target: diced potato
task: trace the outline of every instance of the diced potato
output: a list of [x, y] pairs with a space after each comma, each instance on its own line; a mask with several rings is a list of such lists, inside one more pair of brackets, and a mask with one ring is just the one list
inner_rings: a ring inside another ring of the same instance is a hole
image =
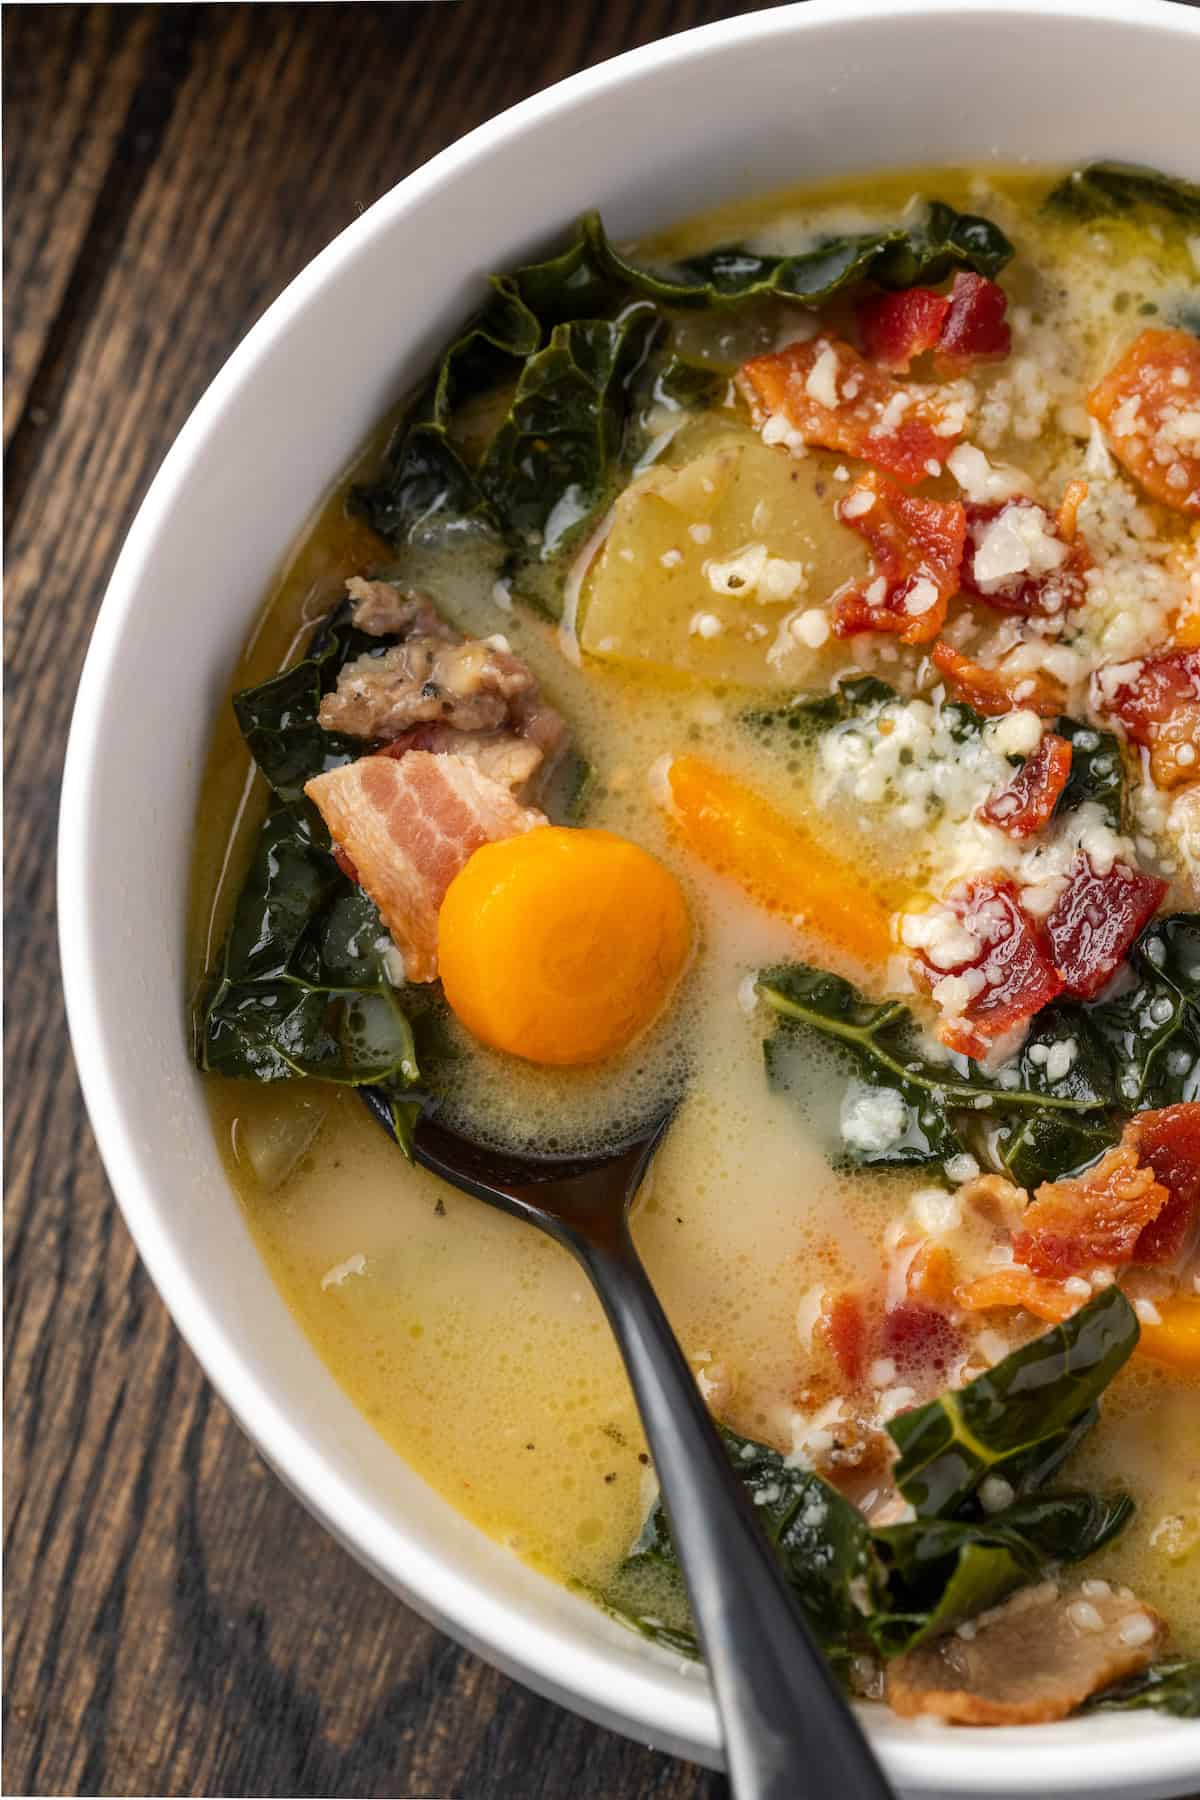
[[811, 672], [816, 650], [786, 627], [796, 613], [820, 608], [833, 589], [865, 572], [867, 557], [862, 539], [836, 521], [832, 507], [843, 485], [833, 479], [836, 457], [813, 454], [798, 459], [785, 449], [766, 446], [747, 428], [726, 430], [680, 468], [654, 466], [633, 482], [616, 503], [610, 531], [585, 583], [580, 603], [579, 643], [589, 655], [695, 679], [765, 687], [791, 686]]

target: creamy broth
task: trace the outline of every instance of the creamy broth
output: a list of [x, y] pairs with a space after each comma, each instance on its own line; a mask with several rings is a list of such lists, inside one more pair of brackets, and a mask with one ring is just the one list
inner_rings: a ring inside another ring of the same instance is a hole
[[[589, 653], [533, 610], [496, 593], [494, 567], [469, 551], [412, 553], [403, 568], [466, 634], [503, 633], [565, 717], [596, 772], [585, 821], [624, 834], [659, 857], [684, 885], [696, 934], [691, 964], [668, 1012], [648, 1034], [606, 1065], [579, 1070], [544, 1070], [474, 1045], [452, 1024], [451, 1115], [496, 1141], [595, 1145], [621, 1135], [668, 1092], [685, 1098], [637, 1209], [635, 1237], [672, 1322], [720, 1417], [736, 1430], [788, 1450], [810, 1377], [808, 1345], [820, 1295], [872, 1279], [889, 1255], [888, 1228], [930, 1176], [921, 1172], [835, 1173], [839, 1095], [833, 1075], [784, 1092], [764, 1080], [762, 1041], [770, 1023], [746, 986], [757, 970], [799, 957], [871, 984], [852, 956], [764, 910], [690, 854], [654, 796], [664, 758], [691, 750], [734, 773], [845, 860], [889, 911], [954, 867], [960, 837], [888, 822], [887, 807], [860, 802], [811, 743], [780, 746], [745, 727], [745, 708], [827, 688], [837, 671], [857, 665], [902, 687], [915, 655], [886, 637], [799, 647], [750, 688], [722, 673], [722, 637], [687, 636], [688, 671], [659, 664], [650, 638], [621, 655]], [[534, 1232], [449, 1190], [403, 1160], [350, 1091], [308, 1081], [265, 1085], [210, 1077], [207, 1094], [229, 1177], [276, 1283], [326, 1365], [395, 1451], [476, 1525], [555, 1578], [605, 1592], [637, 1533], [655, 1489], [630, 1393], [597, 1301], [567, 1254]], [[937, 170], [772, 195], [690, 221], [637, 250], [644, 258], [674, 259], [731, 239], [779, 252], [819, 230], [864, 230], [897, 217], [914, 194], [931, 193], [997, 221], [1017, 247], [1004, 278], [1015, 327], [1014, 359], [971, 371], [979, 396], [974, 435], [994, 463], [1016, 463], [1052, 494], [1084, 468], [1090, 432], [1080, 402], [1131, 336], [1130, 320], [1165, 321], [1198, 274], [1183, 233], [1127, 219], [1084, 230], [1039, 211], [1051, 176]], [[1106, 1394], [1102, 1421], [1069, 1471], [1071, 1486], [1126, 1484], [1139, 1506], [1134, 1522], [1098, 1559], [1094, 1572], [1127, 1584], [1170, 1618], [1174, 1648], [1200, 1653], [1200, 1438], [1195, 1380], [1135, 1358]], [[344, 512], [347, 488], [379, 467], [390, 420], [331, 494], [289, 557], [232, 677], [233, 692], [287, 665], [350, 574], [397, 563], [370, 529]], [[266, 802], [228, 706], [216, 723], [198, 824], [190, 936], [193, 989], [214, 965]], [[790, 312], [778, 301], [683, 319], [680, 347], [723, 374], [778, 345]], [[744, 407], [686, 419], [658, 460], [672, 468], [751, 428]], [[1095, 626], [1109, 662], [1137, 653], [1128, 608]], [[850, 459], [820, 450], [798, 464], [836, 500]], [[1188, 522], [1147, 506], [1155, 540], [1190, 551]], [[1034, 1334], [1025, 1314], [991, 1322], [1000, 1351]], [[259, 1180], [250, 1146], [279, 1144], [283, 1180]], [[818, 608], [837, 580], [810, 571], [806, 604]], [[1167, 907], [1196, 904], [1179, 865]], [[839, 526], [851, 574], [863, 547]], [[949, 499], [957, 486], [942, 472], [927, 491]], [[588, 586], [574, 623], [587, 641]], [[773, 632], [789, 605], [766, 611]]]

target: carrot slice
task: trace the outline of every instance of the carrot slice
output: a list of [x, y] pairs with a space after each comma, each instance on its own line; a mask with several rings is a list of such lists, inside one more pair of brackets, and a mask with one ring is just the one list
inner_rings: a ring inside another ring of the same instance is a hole
[[836, 858], [800, 825], [778, 813], [770, 803], [736, 779], [694, 755], [680, 755], [669, 764], [667, 778], [674, 821], [687, 846], [707, 865], [732, 879], [767, 910], [790, 917], [867, 965], [881, 967], [895, 950], [887, 908], [863, 883], [861, 872]]
[[1147, 1356], [1186, 1373], [1200, 1375], [1200, 1295], [1180, 1294], [1154, 1303], [1161, 1322], [1157, 1324], [1142, 1321], [1138, 1349]]

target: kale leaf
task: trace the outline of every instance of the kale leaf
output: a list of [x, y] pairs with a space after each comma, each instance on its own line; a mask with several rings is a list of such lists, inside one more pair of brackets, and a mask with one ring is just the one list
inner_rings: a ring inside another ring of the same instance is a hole
[[[920, 1049], [915, 1017], [901, 1001], [870, 1002], [843, 978], [800, 963], [761, 972], [757, 988], [774, 1015], [774, 1030], [763, 1043], [769, 1082], [776, 1088], [793, 1088], [811, 1067], [813, 1047], [823, 1042], [851, 1076], [842, 1105], [848, 1160], [862, 1167], [895, 1167], [942, 1161], [969, 1146], [980, 1116], [1050, 1114], [1074, 1118], [1094, 1112], [1107, 1098], [1094, 1087], [1087, 1062], [1077, 1057], [1065, 1074], [1050, 1079], [1045, 1062], [1022, 1056], [1016, 1085], [1003, 1085], [965, 1057], [947, 1053], [945, 1061], [930, 1062]], [[888, 1131], [874, 1141], [852, 1127], [863, 1096], [871, 1091], [895, 1094]]]
[[919, 1519], [874, 1530], [870, 1542], [886, 1571], [888, 1604], [867, 1621], [875, 1647], [885, 1656], [897, 1655], [994, 1605], [1015, 1588], [1037, 1580], [1051, 1564], [1081, 1562], [1114, 1538], [1133, 1515], [1133, 1503], [1127, 1494], [1064, 1493], [1018, 1501], [996, 1516], [974, 1520]]
[[1137, 1345], [1139, 1330], [1136, 1312], [1115, 1284], [1103, 1290], [1067, 1319], [1006, 1357], [964, 1387], [895, 1417], [887, 1427], [901, 1454], [892, 1473], [899, 1489], [921, 1517], [953, 1517], [971, 1502], [981, 1482], [991, 1474], [1005, 1479], [1018, 1495], [1042, 1483], [1076, 1443], [1080, 1426], [1091, 1417], [1100, 1394]]
[[1058, 799], [1056, 813], [1060, 816], [1086, 803], [1094, 803], [1102, 809], [1106, 824], [1119, 833], [1123, 828], [1125, 812], [1125, 774], [1120, 740], [1113, 734], [1065, 716], [1055, 722], [1054, 731], [1069, 742], [1072, 748], [1071, 768], [1067, 783]]
[[[1081, 1310], [1074, 1332], [1058, 1326], [990, 1371], [994, 1386], [986, 1392], [978, 1383], [918, 1410], [917, 1441], [932, 1452], [918, 1477], [909, 1467], [900, 1491], [940, 1505], [917, 1503], [915, 1519], [873, 1529], [853, 1505], [813, 1471], [796, 1467], [775, 1450], [722, 1427], [721, 1437], [817, 1638], [836, 1664], [864, 1647], [890, 1658], [994, 1605], [1016, 1587], [1038, 1580], [1051, 1565], [1081, 1561], [1115, 1537], [1133, 1514], [1127, 1494], [1038, 1493], [1096, 1417], [1098, 1396], [1138, 1337], [1137, 1315], [1114, 1287]], [[680, 1652], [697, 1654], [694, 1634], [646, 1610], [647, 1573], [677, 1584], [678, 1560], [662, 1500], [655, 1503], [606, 1600], [644, 1633]], [[1013, 1502], [996, 1513], [985, 1514], [973, 1497], [983, 1474], [1004, 1471], [1014, 1490]], [[966, 1396], [970, 1433], [951, 1409]], [[901, 1470], [910, 1461], [902, 1443]]]
[[[813, 1046], [830, 1049], [849, 1077], [843, 1100], [844, 1158], [858, 1166], [889, 1167], [936, 1163], [967, 1147], [983, 1161], [998, 1153], [1000, 1165], [1025, 1188], [1083, 1169], [1119, 1138], [1122, 1118], [1139, 1109], [1200, 1098], [1200, 914], [1183, 913], [1152, 921], [1130, 953], [1126, 983], [1096, 1002], [1056, 1001], [1038, 1013], [1018, 1059], [993, 1075], [958, 1054], [932, 1062], [920, 1046], [915, 1017], [901, 1001], [870, 1002], [845, 979], [801, 963], [762, 971], [757, 987], [775, 1018], [763, 1047], [769, 1082], [780, 1089], [802, 1088], [811, 1070]], [[872, 1091], [894, 1094], [889, 1113], [874, 1109], [889, 1129], [867, 1134], [855, 1128], [865, 1094]], [[1071, 1049], [1065, 1071], [1059, 1074], [1049, 1052], [1060, 1044]], [[982, 1139], [981, 1124], [998, 1125], [987, 1146]]]
[[1151, 1709], [1182, 1718], [1200, 1718], [1200, 1659], [1175, 1658], [1154, 1663], [1136, 1675], [1094, 1695], [1085, 1704], [1084, 1711], [1105, 1710], [1123, 1711]]
[[[878, 1602], [879, 1571], [870, 1553], [870, 1527], [857, 1509], [814, 1473], [789, 1466], [775, 1450], [723, 1428], [720, 1433], [737, 1473], [755, 1503], [756, 1512], [819, 1641], [828, 1649], [844, 1645], [856, 1634], [864, 1594]], [[662, 1501], [655, 1503], [628, 1558], [623, 1573], [636, 1576], [648, 1566], [674, 1571], [679, 1565]]]
[[770, 294], [811, 306], [821, 304], [838, 293], [868, 280], [891, 290], [939, 282], [957, 270], [970, 270], [993, 279], [1011, 258], [1014, 248], [997, 226], [982, 217], [959, 213], [943, 202], [932, 201], [919, 224], [822, 238], [796, 255], [760, 255], [736, 243], [687, 258], [660, 272], [631, 262], [619, 255], [607, 238], [597, 214], [588, 215], [580, 224], [598, 264], [625, 280], [635, 293], [673, 307], [722, 307]]
[[1200, 220], [1200, 186], [1140, 165], [1111, 161], [1095, 163], [1074, 171], [1051, 191], [1046, 203], [1049, 208], [1083, 221], [1134, 213], [1145, 207], [1151, 207], [1188, 223]]
[[546, 557], [569, 545], [608, 497], [627, 419], [629, 388], [662, 328], [654, 307], [640, 306], [628, 310], [616, 321], [576, 321], [555, 326], [547, 346], [526, 360], [506, 419], [489, 444], [477, 472], [478, 482], [497, 518], [524, 540], [535, 534]]
[[335, 686], [341, 666], [367, 652], [378, 652], [387, 641], [358, 631], [351, 622], [352, 603], [344, 601], [318, 626], [302, 659], [259, 685], [239, 691], [233, 698], [234, 711], [249, 750], [278, 797], [290, 805], [301, 801], [305, 783], [318, 774], [352, 761], [364, 752], [363, 740], [324, 731], [316, 721], [322, 698]]
[[267, 1081], [306, 1076], [353, 1085], [412, 1086], [418, 1074], [411, 1026], [385, 970], [382, 951], [388, 941], [374, 906], [340, 871], [305, 810], [276, 806], [264, 823], [226, 942], [221, 970], [202, 1019], [199, 1053], [201, 1067], [215, 1073]]
[[[813, 306], [867, 279], [890, 289], [941, 280], [960, 268], [994, 276], [1012, 255], [1012, 245], [991, 222], [933, 200], [918, 223], [819, 241], [796, 255], [763, 257], [733, 245], [658, 270], [633, 263], [616, 250], [595, 212], [581, 217], [565, 250], [548, 259], [490, 279], [487, 303], [446, 350], [390, 444], [381, 478], [352, 490], [350, 505], [395, 547], [454, 530], [491, 536], [524, 597], [555, 611], [554, 583], [537, 580], [537, 567], [576, 546], [628, 467], [638, 434], [629, 428], [648, 400], [675, 406], [711, 406], [725, 392], [725, 380], [670, 353], [671, 315], [681, 309], [730, 307], [765, 295]], [[477, 455], [469, 457], [455, 429], [463, 404], [495, 396], [504, 413]]]
[[810, 738], [849, 721], [871, 721], [887, 705], [901, 702], [902, 698], [895, 688], [872, 675], [859, 674], [841, 677], [827, 693], [811, 696], [798, 696], [782, 706], [748, 710], [741, 716], [744, 723], [760, 731], [767, 732], [782, 729], [801, 738]]
[[1183, 913], [1151, 921], [1129, 957], [1134, 985], [1108, 999], [1079, 1010], [1078, 1015], [1107, 1053], [1114, 1072], [1114, 1094], [1127, 1112], [1200, 1099], [1200, 913]]

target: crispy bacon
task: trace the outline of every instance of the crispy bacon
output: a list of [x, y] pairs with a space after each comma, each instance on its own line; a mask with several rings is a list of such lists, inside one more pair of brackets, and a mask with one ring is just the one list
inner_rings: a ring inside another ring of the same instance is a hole
[[1140, 1114], [1127, 1126], [1122, 1138], [1134, 1146], [1142, 1162], [1151, 1168], [1156, 1179], [1167, 1188], [1170, 1197], [1155, 1219], [1145, 1226], [1137, 1239], [1133, 1261], [1149, 1264], [1175, 1261], [1188, 1248], [1200, 1219], [1200, 1102], [1187, 1102]]
[[906, 1379], [933, 1372], [944, 1376], [954, 1358], [962, 1352], [962, 1335], [945, 1313], [936, 1307], [907, 1299], [888, 1309], [883, 1315], [878, 1336], [878, 1354], [894, 1361], [898, 1375]]
[[[1147, 1667], [1168, 1637], [1165, 1621], [1125, 1588], [1102, 1583], [1060, 1588], [1056, 1579], [1049, 1579], [1020, 1589], [974, 1619], [971, 1633], [948, 1630], [921, 1641], [886, 1665], [886, 1697], [892, 1709], [903, 1717], [931, 1716], [939, 1721], [979, 1727], [1043, 1724], [1068, 1717], [1091, 1694]], [[1087, 1625], [1080, 1624], [1080, 1605], [1085, 1602]]]
[[953, 369], [980, 360], [996, 360], [1007, 356], [1011, 349], [1011, 328], [1006, 320], [1007, 296], [998, 284], [973, 272], [961, 271], [955, 275], [949, 299], [949, 308], [939, 336], [938, 360]]
[[1023, 839], [1037, 833], [1051, 818], [1058, 800], [1069, 779], [1072, 761], [1072, 747], [1068, 741], [1053, 733], [1045, 733], [1037, 748], [1005, 786], [990, 796], [979, 808], [977, 815], [983, 822], [996, 826], [1014, 839]]
[[976, 941], [977, 950], [947, 968], [942, 961], [935, 963], [923, 948], [917, 951], [935, 987], [948, 975], [964, 977], [974, 990], [960, 1011], [947, 1012], [939, 1024], [938, 1037], [951, 1048], [974, 1059], [985, 1056], [994, 1042], [1037, 1012], [1062, 990], [1063, 982], [1051, 960], [1039, 929], [1021, 908], [1013, 881], [999, 875], [962, 883], [944, 902]]
[[939, 295], [927, 288], [915, 287], [901, 292], [880, 294], [860, 302], [856, 310], [859, 331], [865, 353], [873, 362], [893, 372], [906, 372], [913, 358], [933, 348], [937, 343], [951, 305], [949, 297]]
[[1095, 996], [1115, 974], [1137, 936], [1153, 916], [1167, 892], [1168, 883], [1118, 860], [1103, 874], [1097, 873], [1086, 853], [1078, 853], [1067, 882], [1045, 923], [1055, 963], [1068, 993], [1087, 1000]]
[[547, 823], [543, 813], [519, 805], [506, 787], [484, 775], [468, 757], [411, 750], [400, 761], [371, 754], [308, 781], [305, 791], [319, 809], [333, 839], [353, 863], [356, 878], [375, 903], [404, 960], [407, 979], [418, 983], [436, 979], [437, 914], [450, 882], [481, 844], [521, 833]]
[[841, 638], [864, 630], [897, 634], [906, 645], [935, 639], [944, 622], [949, 598], [957, 591], [966, 518], [961, 503], [918, 498], [906, 494], [878, 470], [870, 469], [855, 483], [836, 508], [839, 519], [864, 537], [872, 552], [872, 566], [865, 580], [851, 584], [834, 596], [833, 630]]
[[946, 642], [938, 642], [931, 651], [931, 660], [946, 681], [955, 697], [986, 716], [1000, 716], [1016, 709], [1030, 709], [1044, 718], [1057, 717], [1065, 711], [1066, 693], [1061, 683], [1045, 673], [1017, 674], [981, 667]]
[[1200, 515], [1200, 338], [1182, 329], [1146, 329], [1135, 340], [1087, 399], [1088, 411], [1102, 423], [1109, 448], [1154, 499], [1189, 515]]
[[991, 1271], [955, 1289], [955, 1299], [966, 1311], [985, 1311], [995, 1309], [1021, 1308], [1046, 1321], [1056, 1323], [1066, 1319], [1083, 1304], [1087, 1296], [1075, 1296], [1066, 1292], [1061, 1281], [1034, 1274], [1030, 1269], [1015, 1264]]
[[1124, 1140], [1082, 1175], [1040, 1185], [1012, 1239], [1015, 1259], [1041, 1276], [1063, 1278], [1102, 1265], [1109, 1266], [1131, 1262], [1142, 1230], [1158, 1217], [1170, 1198], [1167, 1188], [1157, 1180], [1153, 1168], [1142, 1165], [1136, 1146]]
[[1131, 741], [1150, 750], [1151, 777], [1158, 787], [1167, 789], [1200, 779], [1200, 648], [1183, 647], [1160, 652], [1131, 663], [1097, 671], [1092, 680], [1092, 698], [1096, 709], [1118, 720]]
[[863, 458], [911, 485], [939, 472], [945, 457], [962, 431], [934, 429], [947, 423], [936, 400], [911, 392], [843, 341], [824, 334], [746, 362], [736, 378], [759, 427], [778, 416], [807, 443]]
[[866, 1320], [861, 1296], [857, 1292], [844, 1291], [823, 1300], [819, 1325], [849, 1389], [857, 1388], [862, 1382], [866, 1368], [867, 1342]]
[[[1068, 611], [1082, 604], [1087, 594], [1085, 576], [1093, 561], [1074, 523], [1082, 496], [1066, 495], [1056, 519], [1052, 520], [1031, 500], [1019, 498], [1000, 503], [966, 504], [967, 536], [961, 576], [961, 588], [997, 611], [1021, 616], [1062, 619]], [[1025, 566], [1007, 575], [980, 580], [975, 563], [982, 544], [997, 519], [1012, 527], [1004, 548], [1012, 547], [1014, 562], [1025, 556]], [[1030, 520], [1040, 528], [1038, 535], [1043, 558], [1049, 554], [1047, 540], [1059, 559], [1050, 566], [1028, 572], [1035, 553], [1023, 549], [1019, 527]], [[1086, 484], [1071, 484], [1081, 488], [1086, 496]]]

